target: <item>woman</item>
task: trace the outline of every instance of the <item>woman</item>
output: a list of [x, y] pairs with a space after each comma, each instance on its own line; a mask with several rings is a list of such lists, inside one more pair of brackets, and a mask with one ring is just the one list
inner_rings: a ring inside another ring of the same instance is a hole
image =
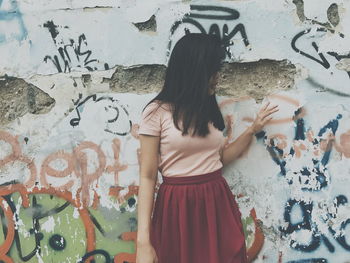
[[[246, 254], [245, 241], [239, 211], [233, 195], [221, 173], [222, 167], [232, 162], [247, 148], [254, 134], [261, 130], [266, 123], [273, 118], [270, 115], [278, 110], [277, 106], [271, 107], [267, 104], [261, 109], [253, 123], [240, 137], [228, 145], [224, 145], [223, 129], [225, 125], [215, 97], [215, 90], [218, 80], [220, 67], [225, 55], [225, 50], [216, 36], [190, 33], [179, 40], [174, 47], [168, 63], [163, 90], [144, 108], [139, 130], [141, 149], [140, 184], [138, 198], [137, 263], [246, 263]], [[153, 202], [158, 169], [162, 173], [163, 182], [159, 188], [155, 204]]]

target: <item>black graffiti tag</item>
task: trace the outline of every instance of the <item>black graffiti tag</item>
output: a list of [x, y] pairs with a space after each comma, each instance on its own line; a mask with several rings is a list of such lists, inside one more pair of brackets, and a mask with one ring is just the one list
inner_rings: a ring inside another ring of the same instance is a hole
[[[60, 34], [58, 30], [59, 26], [55, 25], [53, 21], [48, 21], [43, 25], [49, 30], [52, 39], [57, 48], [59, 56], [55, 55], [53, 57], [49, 55], [44, 57], [44, 62], [51, 61], [56, 68], [58, 72], [65, 72], [63, 73], [71, 72], [72, 67], [84, 67], [89, 71], [93, 71], [98, 69], [96, 63], [99, 61], [97, 59], [91, 58], [92, 52], [91, 50], [87, 49], [88, 44], [85, 34], [79, 35], [77, 43], [74, 39], [69, 38], [68, 43], [58, 42], [56, 37]], [[106, 62], [104, 65], [104, 69], [107, 70], [110, 68]], [[79, 64], [75, 64], [72, 55], [73, 56]]]
[[[82, 94], [79, 94], [78, 100], [73, 102], [76, 106], [75, 110], [76, 110], [77, 117], [72, 118], [70, 121], [70, 125], [74, 127], [79, 125], [81, 118], [80, 112], [86, 102], [91, 101], [91, 100], [96, 103], [103, 101], [107, 101], [111, 103], [105, 108], [106, 112], [110, 110], [116, 113], [113, 118], [107, 120], [107, 124], [103, 131], [110, 133], [121, 136], [124, 136], [130, 133], [132, 128], [132, 123], [129, 117], [129, 114], [126, 108], [116, 99], [112, 97], [108, 96], [97, 96], [96, 94], [88, 96], [82, 100]], [[126, 117], [125, 125], [117, 125], [120, 126], [127, 126], [126, 130], [117, 130], [110, 128], [108, 124], [115, 123], [119, 119], [122, 114]]]
[[[191, 12], [185, 15], [181, 20], [175, 22], [172, 26], [170, 32], [172, 37], [180, 25], [189, 25], [193, 26], [202, 33], [209, 34], [213, 34], [219, 36], [221, 40], [222, 45], [226, 48], [226, 55], [230, 58], [233, 56], [228, 48], [234, 44], [231, 40], [236, 34], [240, 33], [244, 44], [246, 47], [249, 46], [249, 42], [245, 27], [242, 23], [237, 24], [230, 32], [228, 23], [224, 23], [221, 31], [218, 24], [216, 23], [211, 24], [208, 31], [204, 27], [198, 20], [212, 20], [233, 21], [238, 19], [240, 15], [238, 11], [234, 9], [219, 6], [201, 5], [190, 5]], [[168, 56], [172, 47], [172, 40], [170, 40], [168, 44]], [[185, 35], [191, 31], [187, 28], [185, 28]]]

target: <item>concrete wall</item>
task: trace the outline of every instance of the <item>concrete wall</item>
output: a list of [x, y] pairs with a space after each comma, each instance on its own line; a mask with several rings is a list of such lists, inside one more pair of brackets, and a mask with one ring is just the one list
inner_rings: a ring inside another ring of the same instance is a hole
[[262, 133], [258, 134], [242, 157], [224, 170], [224, 174], [241, 207], [250, 261], [278, 263], [349, 262], [350, 234], [349, 176], [350, 172], [350, 39], [350, 0], [287, 0], [167, 1], [163, 0], [141, 1], [23, 0], [0, 0], [0, 199], [2, 227], [0, 231], [0, 262], [87, 262], [93, 254], [96, 262], [135, 262], [136, 213], [138, 181], [138, 124], [142, 108], [160, 89], [168, 56], [174, 44], [187, 31], [219, 34], [227, 48], [227, 58], [221, 75], [218, 97], [227, 124], [226, 135], [231, 142], [251, 123], [257, 110], [267, 101], [279, 104], [281, 109]]

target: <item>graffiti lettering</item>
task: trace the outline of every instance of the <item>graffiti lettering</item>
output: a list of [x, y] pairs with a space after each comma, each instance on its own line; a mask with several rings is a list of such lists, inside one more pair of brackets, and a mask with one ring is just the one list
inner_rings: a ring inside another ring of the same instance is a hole
[[[302, 31], [295, 35], [293, 39], [292, 38], [291, 46], [294, 51], [316, 62], [321, 65], [326, 69], [329, 69], [331, 65], [326, 57], [323, 53], [319, 51], [319, 48], [316, 42], [314, 40], [311, 44], [314, 49], [317, 53], [319, 57], [320, 58], [317, 58], [306, 52], [297, 47], [297, 44], [298, 40], [311, 33], [311, 29], [312, 28]], [[350, 53], [346, 55], [341, 55], [333, 51], [326, 52], [326, 54], [333, 57], [338, 61], [340, 61], [344, 59], [350, 58]], [[323, 33], [330, 32], [334, 34], [335, 32], [334, 30], [322, 27], [318, 27], [315, 32], [321, 32]], [[341, 33], [338, 33], [341, 38], [345, 38], [345, 35]], [[349, 77], [350, 79], [350, 71], [346, 71]]]
[[[240, 15], [238, 11], [236, 10], [225, 7], [200, 5], [190, 5], [191, 12], [183, 17], [180, 21], [176, 21], [171, 28], [171, 36], [173, 36], [180, 26], [184, 26], [185, 33], [189, 33], [190, 31], [185, 25], [192, 25], [196, 31], [207, 34], [213, 34], [219, 36], [221, 40], [222, 45], [226, 47], [226, 54], [229, 58], [233, 57], [229, 48], [234, 44], [231, 40], [237, 33], [240, 33], [244, 44], [246, 47], [249, 46], [249, 42], [245, 27], [242, 23], [237, 24], [230, 32], [228, 24], [224, 23], [220, 32], [220, 26], [216, 23], [211, 24], [207, 32], [204, 26], [196, 19], [213, 20], [221, 20], [225, 21], [229, 20], [233, 21], [238, 19]], [[168, 54], [169, 56], [172, 46], [172, 40], [170, 40], [168, 44]]]
[[[335, 250], [334, 246], [325, 235], [318, 230], [317, 224], [312, 221], [313, 216], [312, 216], [314, 204], [313, 202], [307, 203], [303, 201], [289, 200], [288, 201], [285, 207], [284, 216], [285, 222], [287, 223], [287, 227], [283, 228], [283, 227], [280, 228], [281, 232], [285, 234], [285, 235], [294, 233], [302, 230], [306, 230], [312, 232], [312, 236], [310, 241], [308, 244], [300, 243], [292, 238], [290, 246], [294, 249], [309, 252], [316, 250], [321, 244], [322, 241], [329, 251], [333, 253]], [[327, 207], [326, 211], [322, 218], [325, 223], [329, 225], [328, 229], [336, 241], [346, 250], [350, 251], [350, 247], [346, 240], [344, 232], [347, 226], [350, 222], [350, 218], [345, 219], [340, 225], [337, 230], [333, 225], [329, 223], [334, 218], [338, 217], [337, 211], [340, 205], [344, 205], [348, 203], [347, 198], [343, 195], [339, 195], [334, 199], [332, 207]], [[291, 218], [293, 213], [297, 207], [301, 210], [301, 219], [297, 222], [292, 222]], [[336, 234], [338, 232], [341, 234]]]
[[[49, 55], [45, 56], [44, 61], [46, 62], [51, 61], [56, 68], [58, 72], [71, 72], [72, 67], [85, 68], [89, 71], [93, 71], [98, 69], [97, 65], [93, 66], [94, 61], [96, 64], [99, 60], [90, 58], [92, 54], [92, 50], [84, 50], [88, 45], [87, 40], [85, 34], [81, 34], [78, 38], [77, 44], [74, 39], [69, 39], [68, 43], [64, 43], [63, 41], [57, 41], [57, 37], [59, 34], [58, 30], [59, 26], [55, 25], [53, 21], [47, 21], [44, 25], [44, 27], [48, 28], [54, 43], [58, 49], [59, 56], [55, 55], [53, 57]], [[105, 70], [109, 69], [108, 63], [104, 63], [104, 68]], [[73, 61], [73, 58], [76, 59], [76, 62]]]
[[[280, 168], [280, 174], [286, 177], [289, 183], [292, 184], [298, 183], [302, 190], [312, 191], [316, 191], [326, 187], [329, 183], [330, 177], [327, 169], [327, 165], [329, 161], [332, 148], [333, 148], [333, 140], [329, 139], [334, 137], [338, 128], [339, 121], [342, 117], [341, 114], [322, 127], [315, 138], [311, 130], [305, 132], [305, 126], [304, 119], [296, 117], [300, 114], [301, 110], [300, 108], [295, 114], [296, 129], [293, 146], [289, 150], [284, 148], [286, 146], [283, 135], [274, 135], [269, 137], [267, 143], [267, 149], [272, 159]], [[308, 150], [315, 154], [314, 155], [311, 166], [307, 166], [299, 167], [301, 170], [292, 170], [294, 166], [290, 164], [293, 160], [301, 157], [302, 153]], [[322, 157], [318, 154], [323, 151], [324, 153]], [[325, 134], [329, 137], [324, 138]]]
[[[86, 238], [86, 242], [84, 241], [86, 253], [83, 254], [79, 262], [92, 262], [102, 256], [104, 261], [94, 261], [112, 263], [112, 259], [114, 256], [114, 262], [122, 262], [121, 258], [126, 262], [135, 263], [135, 254], [121, 253], [111, 256], [110, 252], [104, 249], [99, 249], [96, 247], [98, 240], [94, 229], [102, 226], [93, 215], [91, 209], [85, 207], [81, 207], [77, 201], [73, 199], [71, 193], [64, 191], [58, 191], [53, 188], [33, 188], [30, 192], [21, 184], [8, 185], [0, 186], [0, 213], [4, 237], [4, 241], [0, 248], [0, 260], [7, 262], [26, 262], [43, 253], [43, 249], [46, 241], [50, 248], [57, 252], [72, 253], [67, 251], [69, 245], [79, 247], [81, 242], [70, 239], [71, 245], [66, 239], [70, 237], [64, 233], [57, 233], [51, 234], [43, 229], [44, 221], [51, 217], [57, 218], [58, 222], [69, 220], [77, 222], [81, 220], [83, 229], [75, 229], [80, 238]], [[136, 232], [127, 232], [121, 234], [121, 241], [136, 241]], [[35, 246], [28, 252], [28, 237], [22, 236], [27, 230]], [[30, 218], [29, 230], [21, 228], [22, 221], [26, 221]], [[75, 219], [71, 216], [72, 208], [77, 209], [80, 217]], [[103, 229], [104, 237], [108, 236], [107, 232]], [[14, 248], [18, 254], [18, 260], [14, 252]], [[22, 204], [18, 196], [19, 193], [22, 198]], [[20, 210], [24, 210], [27, 213], [21, 213]], [[74, 253], [80, 253], [78, 248]], [[65, 228], [70, 229], [69, 224]], [[23, 249], [23, 243], [27, 245]], [[64, 257], [67, 259], [68, 255]]]
[[[81, 120], [81, 114], [82, 110], [87, 102], [92, 102], [97, 103], [101, 102], [107, 105], [103, 108], [106, 112], [111, 111], [114, 113], [112, 118], [106, 120], [106, 126], [104, 129], [105, 132], [111, 133], [115, 135], [124, 136], [132, 132], [132, 123], [129, 118], [129, 114], [126, 108], [116, 99], [112, 97], [108, 96], [99, 96], [99, 97], [95, 94], [82, 99], [82, 94], [79, 94], [79, 99], [73, 102], [76, 106], [75, 110], [76, 110], [77, 117], [70, 119], [70, 125], [74, 127], [74, 126], [78, 126]], [[112, 125], [117, 128], [112, 128], [111, 124], [113, 123], [115, 124], [118, 120], [118, 125]], [[120, 130], [121, 128], [125, 128], [125, 130]], [[124, 123], [120, 123], [121, 120]]]

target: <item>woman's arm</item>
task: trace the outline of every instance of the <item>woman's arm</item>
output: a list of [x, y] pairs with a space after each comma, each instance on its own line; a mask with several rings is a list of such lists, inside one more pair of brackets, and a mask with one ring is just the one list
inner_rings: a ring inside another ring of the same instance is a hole
[[159, 144], [160, 138], [159, 136], [139, 135], [141, 148], [140, 165], [140, 181], [138, 195], [138, 226], [137, 241], [138, 245], [150, 244], [150, 230], [151, 214], [153, 209], [154, 197], [155, 186], [157, 177], [158, 169], [158, 164]]
[[239, 157], [249, 145], [252, 139], [253, 135], [260, 131], [264, 127], [266, 123], [272, 119], [271, 114], [278, 111], [277, 104], [276, 106], [268, 107], [270, 103], [267, 103], [259, 112], [257, 116], [252, 125], [243, 132], [235, 141], [231, 143], [222, 150], [221, 157], [221, 161], [224, 166], [230, 163]]

